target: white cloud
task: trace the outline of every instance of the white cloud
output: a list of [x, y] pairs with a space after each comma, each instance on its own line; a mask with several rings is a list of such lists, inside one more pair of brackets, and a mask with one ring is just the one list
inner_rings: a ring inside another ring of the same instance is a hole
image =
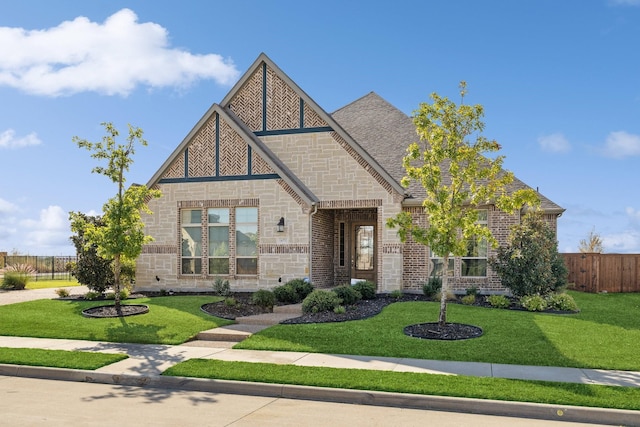
[[606, 253], [636, 253], [640, 252], [640, 232], [636, 230], [628, 230], [624, 232], [602, 236], [603, 246]]
[[0, 199], [0, 215], [4, 215], [16, 212], [18, 211], [18, 206], [12, 203], [1, 198]]
[[605, 146], [602, 151], [602, 154], [608, 157], [617, 158], [621, 158], [633, 156], [640, 156], [640, 136], [628, 133], [624, 131], [618, 131], [612, 132], [607, 136]]
[[42, 209], [37, 220], [29, 219], [22, 220], [19, 225], [25, 229], [25, 244], [30, 247], [35, 247], [37, 252], [42, 252], [52, 247], [70, 246], [69, 238], [71, 234], [68, 217], [68, 213], [58, 206], [49, 206], [48, 208]]
[[556, 153], [562, 153], [567, 152], [571, 150], [571, 146], [569, 142], [566, 138], [562, 133], [554, 133], [549, 135], [545, 135], [538, 138], [538, 143], [542, 149], [544, 151]]
[[238, 76], [238, 71], [232, 61], [216, 54], [193, 54], [187, 51], [169, 47], [168, 31], [157, 23], [139, 23], [137, 15], [131, 9], [122, 9], [106, 19], [103, 23], [92, 22], [87, 17], [78, 17], [71, 21], [66, 21], [55, 27], [42, 30], [28, 30], [12, 27], [0, 27], [0, 85], [13, 87], [31, 94], [53, 96], [67, 95], [87, 91], [92, 91], [109, 95], [127, 95], [140, 85], [156, 88], [171, 86], [184, 87], [200, 79], [212, 79], [221, 84], [231, 84]]
[[41, 144], [41, 141], [38, 137], [36, 133], [31, 133], [23, 137], [16, 137], [16, 133], [13, 129], [9, 129], [5, 131], [0, 133], [0, 148], [19, 148]]

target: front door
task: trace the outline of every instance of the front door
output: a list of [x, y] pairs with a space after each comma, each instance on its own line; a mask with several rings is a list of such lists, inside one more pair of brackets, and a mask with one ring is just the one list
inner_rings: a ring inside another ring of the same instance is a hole
[[374, 223], [353, 223], [352, 234], [353, 250], [351, 260], [351, 279], [357, 279], [368, 280], [375, 283], [376, 279], [376, 243], [375, 238], [376, 232]]

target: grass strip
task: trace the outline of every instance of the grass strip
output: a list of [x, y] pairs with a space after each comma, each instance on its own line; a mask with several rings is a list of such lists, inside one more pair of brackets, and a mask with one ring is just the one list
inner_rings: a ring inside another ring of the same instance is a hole
[[263, 363], [233, 362], [206, 359], [191, 359], [167, 369], [162, 375], [268, 383], [305, 385], [310, 386], [430, 395], [565, 405], [595, 407], [632, 410], [640, 410], [640, 389], [636, 388], [539, 381], [530, 381], [495, 378], [441, 375], [370, 370], [317, 367], [309, 367]]
[[76, 279], [44, 279], [42, 280], [31, 280], [26, 284], [26, 289], [35, 289], [52, 288], [75, 287], [80, 285]]
[[149, 312], [141, 315], [113, 318], [87, 318], [82, 315], [83, 309], [103, 305], [112, 305], [112, 301], [39, 300], [0, 306], [0, 335], [29, 337], [75, 339], [98, 341], [173, 345], [183, 343], [203, 331], [234, 322], [217, 318], [204, 313], [199, 309], [203, 304], [220, 300], [220, 297], [204, 296], [168, 296], [166, 297], [142, 298], [123, 301], [123, 304], [144, 304], [149, 306]]
[[125, 354], [118, 354], [91, 352], [56, 350], [35, 349], [29, 348], [14, 348], [0, 347], [0, 363], [5, 364], [51, 367], [73, 369], [90, 370], [94, 370], [102, 367], [128, 358], [129, 356]]

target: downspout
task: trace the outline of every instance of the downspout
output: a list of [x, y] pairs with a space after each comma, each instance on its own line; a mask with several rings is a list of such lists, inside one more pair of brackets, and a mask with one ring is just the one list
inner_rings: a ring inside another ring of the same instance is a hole
[[317, 208], [317, 204], [313, 203], [312, 206], [313, 210], [309, 213], [309, 282], [313, 283], [312, 282], [312, 271], [313, 249], [313, 216], [317, 213], [318, 209]]

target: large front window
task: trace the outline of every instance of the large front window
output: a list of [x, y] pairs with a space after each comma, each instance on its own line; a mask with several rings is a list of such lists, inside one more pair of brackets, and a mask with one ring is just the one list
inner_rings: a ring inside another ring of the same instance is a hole
[[[488, 243], [485, 238], [480, 239], [472, 238], [467, 241], [467, 254], [461, 258], [461, 276], [466, 277], [485, 277], [487, 273]], [[488, 210], [478, 210], [478, 224], [482, 224], [486, 226], [488, 223]]]
[[[231, 208], [185, 209], [181, 211], [181, 275], [257, 275], [258, 239], [258, 207], [238, 207]], [[203, 254], [202, 247], [206, 248]]]

